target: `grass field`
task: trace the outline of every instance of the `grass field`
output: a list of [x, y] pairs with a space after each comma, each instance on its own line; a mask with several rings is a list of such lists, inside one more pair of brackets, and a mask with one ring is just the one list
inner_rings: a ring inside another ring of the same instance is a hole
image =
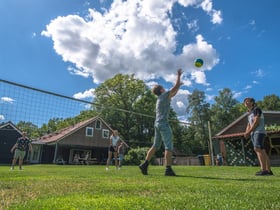
[[221, 167], [209, 166], [175, 166], [173, 167], [178, 176], [174, 177], [167, 177], [163, 176], [164, 166], [149, 166], [149, 176], [143, 176], [140, 172], [137, 166], [125, 166], [120, 170], [116, 170], [112, 166], [108, 172], [104, 166], [38, 165], [26, 165], [23, 171], [19, 171], [17, 166], [14, 171], [10, 171], [8, 166], [0, 166], [0, 209], [49, 209], [53, 210], [58, 209], [81, 209], [85, 210], [92, 209], [147, 209], [151, 210], [158, 209], [164, 210], [179, 209], [247, 209], [280, 209], [280, 168], [277, 167], [273, 168], [274, 176], [268, 176], [258, 177], [253, 174], [259, 169], [256, 167], [233, 167], [225, 166]]

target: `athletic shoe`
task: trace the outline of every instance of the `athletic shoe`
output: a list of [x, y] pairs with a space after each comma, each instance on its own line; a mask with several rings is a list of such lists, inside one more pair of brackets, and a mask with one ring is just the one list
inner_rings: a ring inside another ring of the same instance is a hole
[[267, 173], [270, 173], [267, 175], [274, 175], [272, 171], [271, 170]]
[[110, 170], [108, 169], [110, 168], [106, 167], [106, 171]]
[[14, 166], [11, 166], [10, 170], [14, 170]]
[[270, 175], [269, 171], [265, 170], [262, 170], [258, 172], [257, 171], [256, 176], [261, 176]]
[[148, 175], [147, 168], [148, 168], [148, 164], [142, 163], [144, 164], [139, 165], [139, 169], [140, 169], [143, 175]]
[[167, 168], [165, 171], [165, 176], [176, 176], [175, 172], [171, 169], [173, 168]]
[[264, 171], [262, 170], [258, 171], [254, 174], [257, 175], [259, 175]]

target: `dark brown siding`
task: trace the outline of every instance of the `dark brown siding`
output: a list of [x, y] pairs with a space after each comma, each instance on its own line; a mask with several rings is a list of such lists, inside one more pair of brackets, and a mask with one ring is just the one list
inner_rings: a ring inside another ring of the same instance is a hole
[[[76, 145], [92, 147], [108, 147], [109, 143], [109, 138], [102, 138], [102, 130], [105, 129], [109, 130], [110, 131], [108, 127], [102, 126], [101, 129], [96, 129], [95, 126], [95, 122], [92, 122], [92, 123], [82, 128], [81, 128], [75, 132], [70, 134], [64, 138], [60, 141], [59, 142], [60, 145]], [[92, 127], [93, 129], [93, 135], [92, 137], [86, 136], [86, 128], [88, 127]]]

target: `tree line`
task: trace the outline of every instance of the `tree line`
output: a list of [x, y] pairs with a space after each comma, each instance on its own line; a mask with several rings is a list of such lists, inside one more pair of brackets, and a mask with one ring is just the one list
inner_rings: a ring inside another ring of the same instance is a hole
[[[104, 119], [114, 129], [118, 129], [122, 137], [132, 148], [143, 147], [149, 147], [153, 143], [156, 96], [152, 94], [145, 82], [135, 78], [133, 74], [129, 75], [117, 74], [112, 78], [107, 80], [95, 89], [95, 98], [90, 110], [82, 111], [77, 117], [63, 119], [59, 118], [53, 118], [39, 128], [30, 122], [21, 121], [16, 126], [25, 132], [26, 130], [31, 138], [35, 139], [47, 133], [51, 133], [61, 129], [98, 115]], [[188, 97], [188, 104], [186, 108], [187, 123], [181, 123], [178, 119], [177, 115], [173, 109], [171, 109], [169, 119], [173, 130], [174, 146], [178, 151], [188, 155], [201, 154], [208, 153], [209, 144], [208, 146], [209, 139], [208, 122], [211, 122], [211, 131], [213, 135], [217, 133], [241, 115], [247, 111], [242, 103], [235, 99], [232, 92], [229, 88], [225, 88], [218, 93], [214, 98], [214, 103], [207, 102], [205, 92], [196, 89]], [[258, 106], [264, 110], [280, 111], [280, 98], [274, 94], [263, 97], [262, 101], [257, 101]], [[157, 152], [161, 154], [163, 150]]]

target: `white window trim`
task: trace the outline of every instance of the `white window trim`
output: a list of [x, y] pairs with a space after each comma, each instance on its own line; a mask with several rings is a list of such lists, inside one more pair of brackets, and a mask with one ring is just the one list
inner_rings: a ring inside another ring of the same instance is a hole
[[[110, 134], [109, 136], [110, 133], [108, 129], [102, 129], [102, 138], [110, 139], [109, 138]], [[105, 134], [106, 131], [108, 134], [107, 136], [103, 135]]]
[[[96, 120], [95, 125], [95, 129], [101, 130], [100, 129], [102, 128], [102, 124], [101, 120]], [[100, 127], [97, 127], [97, 122], [99, 122]]]
[[[93, 137], [94, 133], [94, 131], [93, 127], [86, 127], [86, 137]], [[91, 130], [92, 135], [90, 135], [89, 136], [88, 131]]]

